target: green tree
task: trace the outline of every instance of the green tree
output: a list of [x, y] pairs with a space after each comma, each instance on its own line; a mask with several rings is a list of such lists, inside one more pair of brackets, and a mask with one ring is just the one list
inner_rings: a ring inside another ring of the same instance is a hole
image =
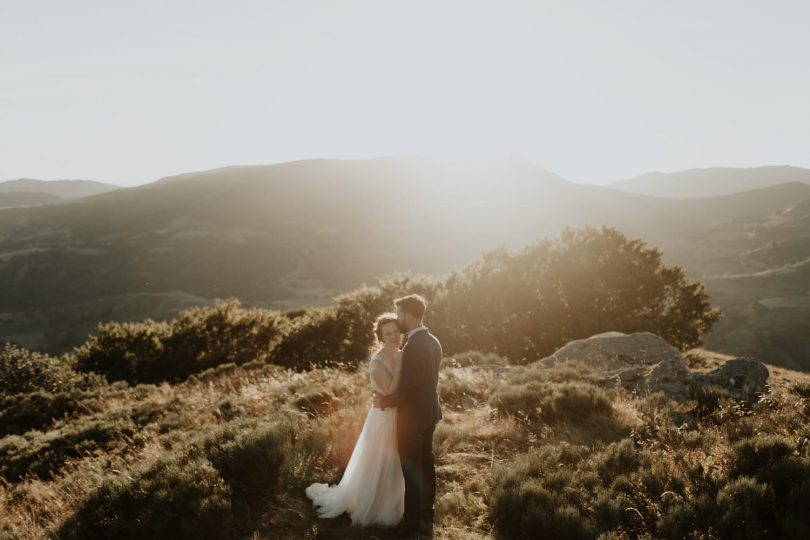
[[485, 253], [479, 261], [448, 277], [436, 310], [443, 313], [447, 325], [442, 335], [450, 352], [471, 349], [497, 352], [517, 361], [529, 361], [549, 354], [569, 341], [612, 330], [624, 332], [650, 331], [682, 350], [700, 345], [702, 338], [721, 317], [721, 312], [711, 306], [702, 284], [686, 278], [681, 267], [662, 264], [660, 250], [647, 246], [641, 239], [630, 239], [616, 229], [603, 226], [599, 228], [565, 229], [559, 238], [541, 240], [516, 253], [500, 248]]

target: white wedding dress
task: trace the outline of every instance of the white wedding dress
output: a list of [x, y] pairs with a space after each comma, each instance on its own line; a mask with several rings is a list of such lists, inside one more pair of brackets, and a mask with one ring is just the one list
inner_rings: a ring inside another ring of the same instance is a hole
[[[356, 443], [346, 469], [339, 483], [332, 486], [322, 483], [314, 483], [305, 489], [306, 495], [312, 500], [319, 517], [332, 518], [345, 513], [349, 514], [353, 525], [377, 525], [392, 526], [399, 523], [404, 513], [404, 500], [405, 486], [398, 453], [396, 428], [397, 408], [382, 409], [371, 407], [366, 417], [362, 431]], [[369, 373], [375, 368], [384, 368], [393, 382], [394, 375], [376, 354], [369, 364]], [[371, 375], [371, 386], [377, 393], [388, 394], [395, 388], [382, 389]]]

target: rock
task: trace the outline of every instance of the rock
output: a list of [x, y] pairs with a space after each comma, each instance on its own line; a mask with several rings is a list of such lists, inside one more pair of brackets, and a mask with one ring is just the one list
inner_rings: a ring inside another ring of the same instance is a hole
[[690, 373], [687, 364], [683, 358], [673, 358], [671, 359], [663, 360], [652, 367], [647, 376], [646, 381], [648, 385], [654, 385], [670, 381], [682, 381], [688, 378]]
[[678, 399], [688, 399], [690, 396], [690, 390], [687, 384], [690, 373], [687, 364], [683, 358], [677, 359], [673, 358], [664, 360], [653, 366], [645, 378], [641, 388], [649, 392], [661, 391]]
[[596, 370], [611, 371], [629, 367], [648, 366], [657, 364], [664, 360], [683, 360], [681, 353], [657, 335], [647, 332], [640, 332], [629, 334], [613, 331], [595, 335], [588, 338], [571, 341], [559, 349], [553, 355], [537, 361], [546, 367], [551, 367], [557, 363], [576, 360], [584, 363]]
[[725, 388], [742, 399], [749, 401], [755, 401], [760, 395], [769, 392], [767, 381], [769, 377], [769, 371], [763, 363], [753, 358], [734, 358], [716, 369], [706, 374], [706, 378], [709, 383]]
[[657, 335], [647, 332], [628, 334], [613, 331], [595, 335], [588, 338], [570, 342], [558, 350], [552, 355], [539, 361], [542, 366], [550, 367], [563, 362], [578, 361], [596, 370], [603, 372], [603, 383], [610, 386], [619, 386], [636, 393], [646, 393], [661, 391], [680, 399], [688, 397], [689, 390], [685, 381], [689, 376], [688, 366], [681, 353]]
[[628, 334], [613, 331], [595, 335], [588, 338], [572, 341], [560, 348], [553, 354], [536, 362], [539, 367], [552, 367], [558, 364], [573, 361], [581, 362], [598, 372], [602, 371], [601, 384], [608, 386], [620, 386], [637, 395], [645, 395], [660, 390], [674, 399], [683, 400], [693, 398], [709, 386], [716, 385], [726, 389], [739, 399], [754, 400], [761, 394], [768, 391], [767, 380], [770, 374], [763, 363], [751, 358], [736, 358], [727, 362], [723, 366], [708, 373], [691, 372], [682, 354], [657, 335], [647, 332]]
[[650, 368], [646, 366], [640, 366], [636, 367], [632, 367], [620, 370], [615, 373], [615, 376], [623, 386], [629, 383], [636, 383], [641, 380], [644, 379]]

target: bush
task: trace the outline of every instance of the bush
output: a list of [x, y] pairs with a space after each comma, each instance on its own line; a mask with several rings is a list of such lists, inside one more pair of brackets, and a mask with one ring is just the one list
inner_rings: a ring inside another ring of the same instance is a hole
[[581, 422], [594, 415], [610, 415], [613, 410], [611, 402], [604, 390], [588, 384], [572, 382], [556, 383], [544, 383], [532, 381], [521, 385], [507, 385], [494, 393], [488, 401], [499, 413], [531, 419], [539, 419], [549, 423], [570, 422]]
[[549, 391], [548, 386], [537, 382], [531, 382], [527, 384], [515, 386], [509, 386], [495, 391], [489, 398], [489, 404], [498, 411], [499, 414], [513, 416], [526, 419], [536, 419], [540, 417], [540, 406], [545, 400]]
[[641, 452], [630, 439], [625, 439], [609, 445], [594, 457], [594, 466], [601, 480], [608, 486], [614, 479], [638, 470], [643, 466], [649, 467], [649, 460], [645, 454]]
[[154, 383], [164, 381], [177, 382], [185, 379], [190, 375], [226, 363], [242, 364], [257, 360], [266, 361], [287, 330], [286, 322], [277, 312], [255, 308], [250, 309], [242, 308], [238, 299], [230, 298], [224, 301], [216, 300], [214, 307], [195, 307], [181, 311], [178, 317], [168, 322], [155, 322], [150, 319], [139, 323], [126, 322], [122, 323], [111, 322], [99, 325], [99, 332], [75, 350], [77, 366], [83, 371], [92, 371], [102, 374], [109, 380], [125, 380], [131, 383]]
[[500, 537], [511, 538], [547, 537], [552, 538], [595, 538], [595, 532], [593, 520], [588, 513], [582, 514], [577, 506], [576, 491], [564, 492], [563, 487], [575, 487], [574, 467], [588, 457], [588, 450], [584, 447], [574, 447], [567, 444], [545, 446], [531, 453], [519, 456], [509, 463], [497, 467], [494, 472], [493, 503], [491, 507], [491, 518], [494, 522]]
[[548, 422], [554, 422], [567, 421], [576, 422], [584, 420], [593, 415], [604, 415], [611, 414], [613, 410], [611, 402], [604, 390], [591, 385], [569, 382], [552, 386], [553, 390], [550, 397], [541, 407], [541, 417]]
[[280, 343], [269, 356], [269, 361], [278, 365], [299, 370], [344, 365], [344, 361], [349, 360], [345, 365], [356, 366], [356, 359], [345, 358], [345, 348], [349, 345], [350, 321], [339, 317], [337, 308], [312, 308], [301, 312], [295, 312], [291, 322], [291, 328]]
[[292, 406], [312, 417], [326, 415], [334, 409], [335, 403], [335, 396], [331, 393], [327, 391], [313, 391], [299, 397], [293, 401]]
[[0, 399], [0, 438], [9, 434], [20, 434], [33, 429], [43, 429], [54, 421], [67, 417], [99, 411], [100, 405], [97, 393], [74, 390], [70, 392], [59, 392], [54, 394], [40, 390], [28, 393], [17, 394]]
[[267, 497], [273, 493], [278, 484], [281, 468], [287, 457], [294, 432], [293, 424], [285, 421], [265, 422], [250, 419], [233, 423], [188, 445], [183, 450], [169, 454], [131, 474], [104, 484], [81, 504], [77, 512], [65, 522], [58, 534], [60, 538], [199, 538], [231, 539], [242, 538], [256, 526], [258, 515], [267, 505]]
[[104, 381], [100, 377], [75, 371], [69, 358], [58, 359], [39, 353], [29, 351], [16, 345], [6, 344], [0, 352], [0, 397], [23, 393], [41, 391], [50, 393], [67, 392], [75, 390], [87, 390], [99, 387]]
[[239, 537], [240, 524], [231, 512], [232, 492], [208, 459], [198, 453], [185, 456], [171, 455], [133, 478], [123, 475], [106, 482], [82, 503], [76, 514], [67, 520], [58, 532], [58, 538], [74, 539], [206, 538], [217, 539], [234, 539]]
[[440, 373], [440, 380], [438, 388], [439, 395], [442, 405], [464, 409], [482, 402], [486, 402], [490, 395], [494, 379], [488, 371], [474, 371], [469, 368], [456, 368], [449, 370], [445, 370]]
[[113, 322], [99, 324], [98, 333], [74, 350], [78, 369], [104, 375], [108, 381], [123, 380], [133, 383], [140, 382], [155, 382], [162, 379], [157, 376], [161, 369], [165, 369], [168, 375], [172, 370], [172, 366], [164, 365], [165, 353], [165, 342], [171, 334], [171, 326], [165, 322], [158, 322], [148, 319], [140, 323], [130, 322], [119, 323]]
[[501, 465], [493, 472], [493, 500], [490, 517], [496, 526], [499, 537], [510, 538], [548, 537], [553, 538], [595, 538], [601, 534], [617, 533], [621, 532], [632, 537], [644, 536], [645, 531], [656, 537], [662, 536], [661, 532], [649, 527], [655, 521], [660, 493], [645, 494], [643, 476], [649, 470], [659, 469], [668, 476], [678, 475], [671, 467], [661, 467], [660, 457], [637, 447], [630, 440], [622, 440], [598, 449], [571, 446], [565, 443], [543, 447]]
[[246, 507], [242, 509], [236, 508], [235, 512], [239, 513], [262, 508], [262, 498], [272, 491], [278, 485], [281, 468], [289, 450], [292, 434], [289, 426], [279, 423], [255, 425], [257, 427], [245, 429], [245, 425], [235, 424], [229, 426], [205, 441], [203, 447], [206, 454], [225, 481], [230, 485], [233, 492], [233, 503]]
[[223, 364], [230, 363], [241, 365], [255, 360], [266, 361], [273, 349], [278, 345], [287, 329], [285, 322], [277, 312], [258, 308], [243, 308], [237, 298], [229, 298], [223, 301], [217, 299], [213, 307], [196, 307], [184, 310], [171, 323], [171, 335], [166, 341], [167, 359], [173, 366], [175, 380], [184, 379], [190, 374]]
[[744, 476], [733, 480], [721, 488], [717, 496], [717, 507], [719, 511], [718, 530], [722, 537], [727, 538], [753, 539], [766, 537], [779, 538], [774, 529], [775, 525], [776, 510], [773, 490], [768, 486], [758, 482], [753, 478]]
[[774, 435], [759, 435], [752, 438], [744, 439], [733, 445], [731, 453], [732, 459], [729, 472], [732, 477], [743, 476], [756, 476], [771, 468], [778, 462], [784, 459], [792, 453], [793, 447], [790, 442], [782, 437]]
[[30, 474], [41, 479], [47, 479], [61, 468], [68, 458], [76, 458], [99, 451], [110, 452], [128, 445], [137, 431], [135, 424], [123, 414], [112, 414], [107, 417], [97, 418], [84, 418], [48, 432], [29, 431], [23, 435], [10, 435], [0, 440], [0, 474], [9, 481], [16, 482], [26, 474]]

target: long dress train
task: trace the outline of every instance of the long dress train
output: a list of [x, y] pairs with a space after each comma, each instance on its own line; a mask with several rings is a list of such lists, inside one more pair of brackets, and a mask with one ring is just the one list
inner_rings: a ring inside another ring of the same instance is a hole
[[[405, 486], [398, 452], [396, 426], [397, 408], [382, 409], [371, 407], [366, 417], [363, 428], [356, 443], [346, 469], [339, 483], [332, 486], [322, 483], [314, 483], [305, 489], [306, 494], [312, 501], [320, 518], [336, 517], [345, 512], [349, 514], [353, 525], [397, 525], [404, 513], [404, 500]], [[379, 393], [384, 393], [373, 378], [371, 377], [372, 388]]]

